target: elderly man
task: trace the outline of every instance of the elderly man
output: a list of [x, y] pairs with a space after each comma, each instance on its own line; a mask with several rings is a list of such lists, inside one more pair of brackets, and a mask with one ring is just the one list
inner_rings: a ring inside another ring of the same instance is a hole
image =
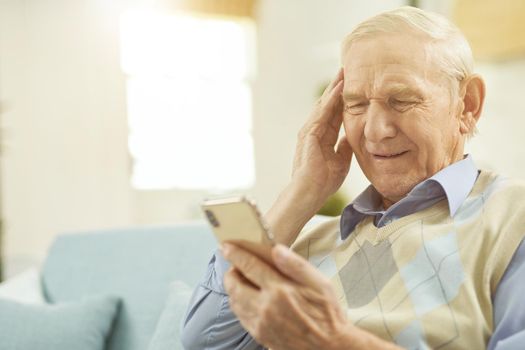
[[[238, 246], [224, 244], [211, 260], [206, 277], [193, 296], [184, 325], [183, 342], [187, 349], [366, 349], [412, 348], [471, 349], [521, 349], [525, 340], [525, 303], [521, 297], [525, 291], [525, 245], [520, 245], [525, 233], [525, 185], [476, 168], [471, 156], [464, 156], [464, 142], [472, 135], [481, 113], [485, 92], [483, 78], [473, 73], [471, 49], [458, 29], [442, 17], [413, 8], [405, 7], [378, 15], [360, 24], [344, 41], [342, 53], [343, 66], [316, 105], [310, 118], [299, 134], [292, 180], [265, 217], [280, 244], [272, 249], [272, 264]], [[348, 172], [353, 154], [371, 185], [343, 211], [341, 217], [324, 223], [310, 231], [298, 234], [327, 198], [340, 187]], [[337, 140], [342, 125], [346, 136]]]

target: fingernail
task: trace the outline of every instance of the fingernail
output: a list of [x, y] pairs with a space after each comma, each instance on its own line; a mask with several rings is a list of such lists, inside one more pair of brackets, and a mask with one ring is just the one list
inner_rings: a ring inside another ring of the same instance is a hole
[[287, 260], [290, 253], [289, 248], [281, 244], [277, 244], [274, 248], [274, 249], [276, 253], [276, 258], [277, 258], [279, 263], [283, 263]]
[[224, 257], [226, 257], [230, 254], [231, 250], [231, 245], [227, 243], [223, 243], [222, 245], [221, 243], [220, 249]]

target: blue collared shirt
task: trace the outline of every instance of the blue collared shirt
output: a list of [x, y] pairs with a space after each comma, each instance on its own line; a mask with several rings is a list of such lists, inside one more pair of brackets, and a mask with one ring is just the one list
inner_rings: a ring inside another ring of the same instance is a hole
[[452, 164], [414, 187], [405, 198], [395, 203], [385, 211], [382, 207], [381, 196], [371, 185], [363, 192], [348, 206], [344, 209], [341, 218], [341, 239], [345, 240], [359, 222], [367, 216], [374, 216], [376, 226], [381, 227], [398, 219], [429, 207], [446, 198], [449, 205], [450, 216], [453, 216], [469, 194], [478, 176], [478, 171], [471, 156], [467, 156], [462, 160]]
[[[415, 186], [407, 196], [386, 210], [382, 208], [381, 197], [371, 185], [345, 208], [341, 217], [341, 238], [345, 240], [357, 224], [367, 216], [374, 216], [376, 226], [380, 227], [402, 217], [424, 209], [444, 199], [448, 201], [450, 215], [453, 216], [469, 194], [479, 173], [471, 156], [467, 156], [462, 160], [447, 167], [428, 179]], [[228, 305], [228, 297], [224, 290], [223, 277], [229, 265], [217, 251], [208, 265], [208, 270], [203, 282], [194, 291], [184, 323], [182, 339], [185, 349], [229, 349], [263, 349], [242, 327]], [[494, 331], [487, 348], [493, 350], [521, 349], [525, 343], [525, 297], [525, 282], [525, 245], [522, 241], [500, 282], [493, 298], [494, 314]]]

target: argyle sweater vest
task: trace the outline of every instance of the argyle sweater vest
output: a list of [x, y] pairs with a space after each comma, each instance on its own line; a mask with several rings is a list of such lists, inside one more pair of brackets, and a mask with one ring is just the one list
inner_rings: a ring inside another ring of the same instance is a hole
[[292, 247], [331, 279], [341, 304], [347, 311], [348, 318], [356, 325], [384, 339], [410, 349], [485, 349], [493, 330], [493, 308], [491, 299], [506, 268], [525, 234], [525, 183], [509, 179], [482, 170], [471, 192], [452, 218], [450, 214], [447, 201], [443, 200], [429, 208], [401, 218], [381, 228], [375, 227], [372, 216], [363, 220], [345, 240], [341, 240], [339, 218], [324, 223], [310, 231], [302, 233]]

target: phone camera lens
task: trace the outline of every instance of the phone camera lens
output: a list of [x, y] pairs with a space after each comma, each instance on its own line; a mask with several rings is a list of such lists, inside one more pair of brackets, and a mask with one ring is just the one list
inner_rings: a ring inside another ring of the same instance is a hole
[[205, 214], [208, 220], [213, 227], [219, 227], [219, 223], [214, 214], [209, 210], [205, 210]]

